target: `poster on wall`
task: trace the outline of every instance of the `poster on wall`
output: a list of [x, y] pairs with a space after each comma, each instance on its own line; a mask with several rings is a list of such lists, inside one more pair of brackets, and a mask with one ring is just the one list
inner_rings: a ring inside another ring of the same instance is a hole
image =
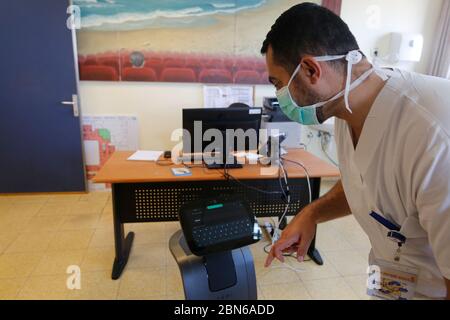
[[272, 24], [281, 13], [300, 1], [290, 0], [159, 0], [74, 0], [74, 4], [80, 7], [81, 27], [77, 32], [80, 73], [80, 80], [119, 81], [173, 82], [228, 84], [269, 84], [265, 61], [260, 52], [261, 45]]
[[138, 128], [138, 121], [136, 116], [89, 116], [87, 115], [82, 117], [82, 128], [86, 170], [88, 185], [90, 191], [97, 190], [104, 190], [111, 187], [105, 184], [94, 184], [92, 181], [96, 174], [112, 155], [116, 151], [134, 151], [139, 149]]

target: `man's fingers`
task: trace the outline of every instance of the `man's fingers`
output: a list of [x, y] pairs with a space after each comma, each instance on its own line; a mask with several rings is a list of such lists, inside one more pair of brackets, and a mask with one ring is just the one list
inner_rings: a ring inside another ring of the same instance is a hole
[[304, 257], [307, 253], [311, 243], [312, 239], [307, 239], [304, 237], [302, 237], [302, 238], [299, 245], [298, 244], [297, 255], [297, 259], [299, 262], [303, 262], [304, 258]]
[[283, 250], [282, 248], [284, 247], [282, 243], [277, 243], [273, 245], [270, 251], [266, 260], [265, 267], [266, 267], [270, 266], [274, 259], [276, 258], [282, 262], [284, 262], [284, 259], [282, 251]]
[[272, 255], [272, 250], [270, 250], [270, 251], [267, 258], [265, 263], [265, 267], [269, 267], [271, 264], [274, 258], [273, 253]]

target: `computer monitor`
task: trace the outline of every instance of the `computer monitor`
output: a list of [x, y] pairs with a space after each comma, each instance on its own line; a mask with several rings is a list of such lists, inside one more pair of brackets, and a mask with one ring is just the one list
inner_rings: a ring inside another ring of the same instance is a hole
[[197, 109], [183, 109], [183, 154], [203, 154], [214, 151], [212, 149], [216, 145], [217, 132], [221, 133], [222, 140], [221, 145], [223, 150], [214, 150], [223, 154], [222, 163], [216, 163], [216, 167], [222, 167], [226, 163], [227, 168], [232, 168], [236, 162], [234, 158], [229, 156], [230, 152], [242, 151], [257, 150], [259, 142], [259, 131], [261, 126], [262, 108], [201, 108]]

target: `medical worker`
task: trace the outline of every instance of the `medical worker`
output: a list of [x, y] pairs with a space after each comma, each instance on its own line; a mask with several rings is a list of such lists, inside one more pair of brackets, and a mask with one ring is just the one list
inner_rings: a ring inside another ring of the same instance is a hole
[[293, 7], [279, 17], [268, 34], [261, 51], [266, 57], [270, 81], [276, 88], [280, 108], [292, 120], [305, 125], [317, 125], [332, 117], [336, 117], [335, 132], [341, 179], [328, 193], [303, 209], [284, 230], [280, 239], [273, 245], [266, 262], [266, 268], [276, 258], [282, 262], [284, 252], [296, 252], [298, 261], [302, 261], [313, 238], [317, 224], [352, 214], [367, 234], [372, 246], [369, 262], [375, 273], [389, 276], [387, 283], [381, 275], [373, 282], [377, 297], [393, 299], [427, 298], [438, 299], [450, 299], [450, 81], [395, 69], [375, 69], [359, 49], [357, 41], [343, 20], [326, 8], [310, 3], [304, 3]]

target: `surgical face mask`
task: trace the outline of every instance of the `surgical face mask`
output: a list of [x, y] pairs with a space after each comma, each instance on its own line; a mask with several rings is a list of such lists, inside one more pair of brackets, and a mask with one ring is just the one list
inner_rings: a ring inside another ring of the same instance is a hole
[[351, 82], [352, 69], [353, 65], [358, 64], [362, 59], [362, 55], [358, 50], [354, 50], [345, 55], [314, 57], [318, 61], [331, 61], [346, 58], [347, 62], [347, 76], [345, 89], [327, 101], [320, 102], [313, 105], [305, 106], [299, 106], [292, 97], [289, 88], [292, 82], [300, 70], [301, 64], [298, 65], [291, 77], [287, 85], [281, 89], [277, 91], [276, 95], [281, 109], [291, 120], [304, 125], [315, 125], [322, 124], [317, 115], [318, 109], [330, 102], [338, 99], [344, 96], [346, 109], [351, 113], [353, 113], [349, 105], [349, 93], [367, 79], [375, 69], [373, 68], [367, 71], [352, 83]]

